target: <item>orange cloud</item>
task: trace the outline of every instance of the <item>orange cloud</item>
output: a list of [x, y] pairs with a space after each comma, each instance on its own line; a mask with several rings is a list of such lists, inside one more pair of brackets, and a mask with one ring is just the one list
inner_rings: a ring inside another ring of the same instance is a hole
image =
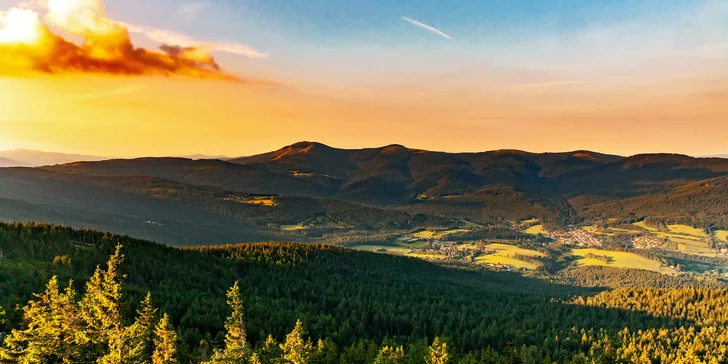
[[[129, 33], [126, 25], [107, 18], [104, 12], [103, 3], [99, 0], [49, 0], [44, 20], [37, 12], [27, 9], [13, 8], [5, 12], [0, 12], [0, 73], [9, 74], [18, 74], [30, 72], [59, 73], [86, 72], [125, 75], [179, 75], [236, 79], [222, 71], [206, 48], [190, 46], [162, 45], [158, 51], [135, 47], [130, 40]], [[83, 37], [83, 42], [80, 46], [52, 32], [46, 24], [54, 25], [67, 33]]]

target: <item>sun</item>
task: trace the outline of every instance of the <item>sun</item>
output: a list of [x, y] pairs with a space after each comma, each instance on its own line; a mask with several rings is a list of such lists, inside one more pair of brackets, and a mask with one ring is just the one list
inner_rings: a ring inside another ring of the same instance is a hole
[[31, 10], [26, 9], [12, 8], [5, 14], [0, 15], [0, 43], [30, 45], [36, 45], [43, 39], [44, 28], [37, 13]]

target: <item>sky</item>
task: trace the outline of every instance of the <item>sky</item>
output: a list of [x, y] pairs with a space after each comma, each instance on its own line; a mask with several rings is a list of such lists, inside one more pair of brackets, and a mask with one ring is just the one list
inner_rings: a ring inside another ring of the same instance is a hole
[[[112, 75], [89, 71], [0, 75], [0, 149], [20, 148], [123, 157], [197, 154], [241, 156], [270, 151], [301, 140], [317, 141], [345, 149], [400, 144], [419, 149], [454, 151], [518, 149], [536, 152], [585, 149], [625, 155], [649, 152], [674, 152], [695, 155], [728, 154], [728, 0], [536, 0], [528, 1], [344, 0], [222, 0], [200, 1], [160, 0], [106, 0], [104, 17], [124, 25], [135, 47], [155, 49], [162, 43], [203, 50], [215, 58], [197, 57], [198, 51], [178, 56], [184, 69], [171, 77], [160, 75], [159, 63], [151, 73]], [[47, 16], [48, 4], [0, 0], [0, 11], [19, 6], [36, 10], [52, 29], [81, 45], [86, 34], [77, 32], [70, 22]], [[99, 0], [50, 0], [57, 2], [91, 2], [98, 6]], [[0, 42], [4, 23], [0, 12]]]

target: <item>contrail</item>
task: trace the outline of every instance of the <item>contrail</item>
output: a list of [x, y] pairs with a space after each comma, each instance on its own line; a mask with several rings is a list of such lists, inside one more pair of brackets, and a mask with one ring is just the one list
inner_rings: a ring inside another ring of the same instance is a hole
[[406, 21], [416, 26], [434, 33], [440, 36], [449, 40], [454, 40], [451, 36], [447, 34], [442, 31], [431, 26], [405, 16], [402, 16], [401, 19]]

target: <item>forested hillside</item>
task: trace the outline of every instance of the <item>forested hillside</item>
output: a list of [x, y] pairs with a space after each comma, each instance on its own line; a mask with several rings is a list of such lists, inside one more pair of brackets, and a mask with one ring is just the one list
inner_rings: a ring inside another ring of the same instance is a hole
[[93, 176], [52, 172], [40, 169], [12, 168], [0, 170], [0, 219], [7, 221], [42, 221], [118, 232], [175, 245], [206, 244], [217, 244], [243, 241], [284, 240], [308, 241], [307, 236], [295, 236], [280, 229], [280, 225], [316, 224], [340, 234], [359, 231], [361, 235], [382, 230], [388, 231], [435, 226], [446, 226], [452, 219], [388, 210], [336, 200], [277, 195], [253, 196], [249, 194], [179, 183], [154, 177], [136, 176]]
[[[268, 363], [275, 357], [291, 363], [345, 363], [401, 362], [414, 363], [433, 362], [433, 352], [447, 352], [447, 360], [436, 363], [565, 362], [696, 362], [724, 362], [728, 339], [725, 329], [727, 291], [719, 288], [668, 288], [682, 286], [680, 277], [665, 281], [662, 289], [640, 289], [640, 271], [633, 271], [632, 288], [599, 293], [603, 288], [581, 288], [508, 273], [454, 270], [415, 259], [352, 251], [329, 246], [280, 243], [263, 243], [178, 249], [104, 233], [37, 224], [1, 224], [0, 229], [0, 294], [6, 317], [0, 331], [25, 330], [42, 311], [52, 315], [54, 305], [45, 306], [43, 296], [34, 299], [35, 311], [21, 310], [33, 292], [42, 292], [53, 275], [57, 276], [59, 296], [67, 310], [83, 312], [94, 297], [117, 285], [124, 288], [111, 295], [111, 307], [118, 307], [121, 323], [113, 325], [117, 331], [134, 325], [150, 305], [142, 302], [150, 291], [152, 305], [159, 309], [154, 322], [165, 314], [170, 322], [159, 325], [155, 349], [175, 342], [174, 358], [180, 362], [214, 360], [213, 348], [224, 354], [229, 347], [230, 317], [245, 318], [246, 357]], [[96, 358], [108, 355], [121, 345], [109, 335], [95, 340], [85, 355]], [[20, 339], [14, 332], [9, 338], [13, 355], [23, 355], [35, 339]], [[242, 306], [226, 306], [226, 294], [236, 281]], [[288, 333], [293, 333], [303, 353], [299, 361], [292, 359]], [[39, 360], [79, 354], [62, 351], [68, 348], [60, 344]], [[120, 244], [123, 262], [105, 264]], [[77, 322], [82, 333], [91, 325], [86, 318]], [[69, 278], [76, 293], [63, 293]], [[60, 326], [46, 327], [51, 330], [68, 328], [61, 321]], [[602, 281], [610, 276], [609, 272], [594, 278]], [[175, 331], [176, 340], [163, 333]], [[95, 274], [109, 279], [88, 279]]]
[[[649, 154], [623, 157], [586, 151], [541, 154], [512, 150], [503, 150], [475, 153], [448, 153], [409, 149], [400, 145], [352, 150], [334, 148], [315, 142], [300, 142], [270, 153], [224, 161], [198, 161], [168, 158], [153, 158], [76, 163], [48, 168], [57, 172], [105, 176], [151, 176], [181, 183], [215, 187], [225, 190], [245, 193], [298, 195], [319, 198], [327, 198], [413, 212], [460, 217], [483, 223], [499, 220], [519, 220], [537, 218], [555, 226], [594, 221], [606, 215], [626, 221], [634, 216], [649, 217], [672, 221], [678, 220], [674, 214], [690, 215], [690, 224], [725, 227], [726, 196], [712, 191], [709, 196], [695, 187], [713, 183], [728, 175], [728, 160], [719, 158], [699, 158], [670, 154]], [[699, 193], [709, 205], [699, 204], [689, 197], [690, 193]], [[666, 198], [671, 200], [669, 208], [661, 201]]]

